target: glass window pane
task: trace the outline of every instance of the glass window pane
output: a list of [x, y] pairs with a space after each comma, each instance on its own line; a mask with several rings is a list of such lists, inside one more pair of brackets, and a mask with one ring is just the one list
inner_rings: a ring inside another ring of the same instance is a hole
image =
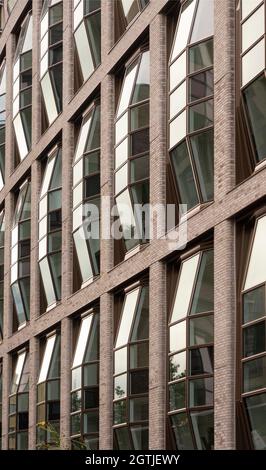
[[189, 102], [192, 102], [209, 96], [213, 94], [213, 70], [209, 70], [207, 71], [201, 72], [195, 75], [189, 79]]
[[131, 433], [133, 444], [134, 451], [135, 450], [147, 450], [149, 445], [149, 430], [147, 426], [134, 426], [136, 427], [131, 427]]
[[129, 435], [129, 431], [127, 427], [123, 427], [121, 428], [115, 429], [115, 434], [117, 442], [118, 448], [118, 450], [130, 450], [131, 448], [131, 443]]
[[171, 411], [178, 410], [184, 408], [185, 408], [186, 404], [185, 395], [185, 385], [186, 387], [185, 381], [184, 381], [169, 385], [169, 410]]
[[213, 347], [206, 347], [208, 348], [204, 348], [194, 349], [190, 351], [190, 374], [193, 375], [209, 374], [213, 374]]
[[115, 377], [114, 382], [114, 399], [120, 399], [126, 397], [127, 393], [127, 374], [125, 374]]
[[186, 57], [187, 55], [185, 51], [170, 67], [170, 91], [174, 89], [177, 85], [185, 79], [186, 75]]
[[251, 131], [255, 147], [257, 160], [259, 161], [263, 160], [266, 156], [266, 139], [265, 132], [266, 110], [263, 104], [266, 99], [266, 80], [265, 76], [261, 76], [250, 85], [248, 87], [244, 92], [244, 96], [246, 108]]
[[244, 329], [244, 356], [247, 357], [266, 351], [266, 339], [265, 322], [261, 322], [251, 326]]
[[75, 367], [81, 364], [82, 364], [86, 347], [89, 334], [92, 320], [92, 314], [87, 317], [82, 319], [78, 338], [75, 353], [73, 362], [72, 367]]
[[266, 442], [265, 438], [266, 434], [266, 422], [265, 418], [266, 408], [266, 393], [250, 397], [245, 400], [250, 422], [251, 430], [251, 436], [253, 440], [254, 448], [260, 450], [266, 450]]
[[54, 348], [52, 353], [50, 365], [48, 373], [47, 378], [51, 379], [60, 377], [60, 336], [56, 336], [56, 339]]
[[51, 272], [52, 274], [55, 287], [58, 301], [61, 297], [61, 251], [60, 253], [56, 253], [50, 256]]
[[149, 177], [149, 156], [147, 155], [142, 156], [144, 157], [140, 157], [130, 161], [130, 182], [133, 183], [145, 179]]
[[52, 355], [54, 348], [56, 337], [55, 335], [48, 337], [46, 342], [44, 355], [43, 357], [39, 378], [38, 383], [40, 383], [46, 380], [47, 378], [49, 368]]
[[185, 110], [174, 119], [170, 124], [170, 148], [171, 148], [182, 140], [186, 135], [186, 110]]
[[94, 70], [94, 66], [87, 33], [85, 22], [81, 22], [81, 23], [74, 33], [75, 42], [82, 73], [84, 81], [92, 74]]
[[204, 2], [199, 2], [192, 32], [191, 43], [197, 42], [214, 34], [214, 0], [204, 0]]
[[265, 282], [266, 278], [266, 246], [265, 242], [266, 226], [266, 215], [258, 219], [254, 238], [247, 272], [244, 289], [246, 290]]
[[42, 280], [45, 292], [47, 302], [48, 306], [52, 304], [52, 303], [56, 301], [56, 297], [54, 289], [54, 287], [52, 279], [48, 262], [47, 258], [45, 258], [39, 263], [41, 274]]
[[181, 14], [179, 18], [177, 29], [174, 45], [171, 58], [173, 60], [187, 45], [192, 21], [197, 1], [191, 0], [184, 4]]
[[191, 146], [198, 177], [203, 200], [205, 202], [213, 200], [214, 194], [214, 150], [213, 133], [212, 129], [208, 131], [191, 137], [190, 138]]
[[189, 49], [189, 69], [190, 73], [197, 72], [195, 71], [200, 70], [204, 68], [212, 66], [213, 62], [213, 41], [212, 39], [202, 43], [194, 46]]
[[60, 381], [58, 380], [54, 381], [49, 381], [47, 384], [47, 400], [60, 400]]
[[132, 369], [144, 367], [148, 367], [149, 363], [149, 346], [148, 342], [144, 342], [146, 343], [135, 344], [130, 346], [130, 368]]
[[213, 252], [214, 251], [210, 250], [203, 253], [202, 257], [199, 271], [196, 284], [191, 310], [191, 314], [197, 314], [206, 312], [213, 311], [214, 307], [214, 265]]
[[115, 402], [114, 405], [113, 409], [114, 413], [114, 424], [121, 424], [126, 422], [127, 421], [126, 410], [126, 400], [120, 400], [122, 401]]
[[121, 0], [121, 2], [125, 18], [128, 24], [131, 22], [138, 13], [139, 11], [138, 4], [137, 0]]
[[86, 349], [84, 362], [88, 362], [95, 361], [99, 360], [99, 316], [98, 314], [94, 314], [93, 321], [88, 341], [87, 347]]
[[89, 36], [90, 48], [93, 60], [96, 68], [100, 64], [101, 58], [101, 14], [100, 12], [98, 13], [90, 16], [86, 19], [85, 20], [87, 27], [88, 34]]
[[91, 153], [84, 158], [84, 176], [87, 176], [94, 173], [99, 172], [100, 172], [100, 153], [98, 152], [95, 152]]
[[84, 403], [85, 409], [96, 408], [100, 407], [99, 406], [99, 388], [92, 388], [90, 389], [86, 389], [84, 392]]
[[139, 394], [146, 393], [148, 392], [149, 384], [149, 372], [147, 368], [146, 370], [142, 370], [132, 371], [130, 374], [130, 393], [131, 395], [135, 395]]
[[262, 286], [247, 293], [243, 295], [244, 309], [244, 315], [243, 322], [246, 323], [250, 321], [256, 320], [265, 315], [265, 288], [266, 287]]
[[127, 138], [116, 148], [115, 153], [115, 169], [116, 169], [126, 161], [128, 157], [128, 138]]
[[190, 346], [207, 344], [213, 342], [214, 336], [214, 319], [212, 315], [210, 316], [202, 317], [191, 320], [189, 324], [190, 326]]
[[[137, 69], [137, 62], [134, 62], [127, 70], [122, 89], [120, 96], [120, 100], [118, 109], [117, 113], [117, 117], [118, 117], [125, 111], [129, 104], [133, 87]], [[116, 139], [116, 142], [118, 142], [118, 139]]]
[[127, 370], [127, 347], [120, 349], [114, 353], [114, 361], [115, 365], [114, 370], [115, 370], [115, 374], [119, 374]]
[[58, 112], [56, 104], [52, 86], [49, 74], [48, 72], [42, 79], [41, 81], [41, 85], [43, 94], [44, 101], [49, 123], [50, 124], [55, 120], [58, 115]]
[[256, 76], [260, 72], [265, 68], [265, 40], [263, 39], [258, 43], [242, 57], [242, 86], [244, 86]]
[[89, 364], [91, 365], [86, 365], [84, 368], [84, 386], [91, 386], [98, 385], [99, 381], [98, 375], [98, 364]]
[[196, 131], [196, 130], [207, 127], [213, 124], [213, 100], [208, 100], [208, 101], [194, 105], [189, 108], [189, 128], [190, 132]]
[[178, 281], [178, 285], [175, 297], [173, 309], [172, 313], [171, 322], [174, 322], [183, 318], [187, 316], [192, 293], [199, 262], [200, 256], [198, 253], [183, 262], [181, 266], [180, 276]]
[[143, 287], [141, 291], [141, 295], [138, 303], [136, 316], [131, 337], [131, 341], [138, 341], [144, 339], [148, 339], [149, 335], [149, 292], [147, 287]]
[[81, 431], [81, 414], [78, 414], [71, 416], [71, 435], [79, 434]]
[[259, 9], [254, 12], [242, 25], [242, 53], [246, 50], [260, 38], [264, 33], [265, 28], [264, 9], [264, 4]]
[[116, 144], [122, 140], [126, 135], [128, 132], [128, 112], [126, 112], [117, 122], [115, 127], [116, 131], [116, 137], [115, 142]]
[[148, 103], [131, 109], [130, 117], [131, 123], [131, 131], [133, 131], [143, 127], [149, 126], [149, 105]]
[[180, 198], [179, 202], [187, 205], [187, 211], [199, 204], [199, 202], [193, 173], [186, 142], [183, 142], [171, 152], [171, 157], [173, 164], [176, 181]]
[[186, 320], [175, 325], [170, 327], [170, 352], [172, 352], [183, 349], [186, 347]]
[[184, 109], [186, 105], [186, 81], [184, 81], [170, 96], [170, 120]]
[[133, 133], [132, 135], [131, 133], [131, 156], [134, 156], [149, 151], [149, 129], [148, 128], [141, 130]]
[[242, 19], [243, 19], [251, 13], [261, 2], [261, 0], [243, 0], [241, 1], [242, 11]]
[[207, 378], [205, 379], [200, 379], [194, 380], [189, 382], [189, 406], [192, 407], [207, 405], [213, 405], [213, 378]]
[[183, 352], [178, 354], [172, 355], [169, 359], [169, 369], [170, 367], [169, 374], [169, 380], [171, 381], [183, 378], [185, 377], [187, 373], [186, 358], [186, 351]]
[[50, 26], [62, 20], [63, 18], [63, 2], [61, 2], [53, 6], [49, 9], [49, 24]]
[[138, 288], [126, 294], [123, 309], [121, 315], [121, 319], [120, 323], [115, 347], [117, 348], [128, 343], [132, 322], [136, 307], [139, 294], [140, 288]]
[[132, 103], [136, 103], [144, 100], [149, 98], [149, 93], [150, 71], [150, 60], [149, 51], [142, 53], [141, 61], [136, 81], [135, 88], [132, 100]]
[[140, 398], [135, 398], [130, 400], [130, 422], [135, 422], [148, 420], [148, 397], [142, 397]]
[[82, 397], [81, 390], [77, 391], [76, 391], [71, 394], [71, 412], [73, 412], [81, 410], [82, 404]]
[[72, 390], [78, 389], [81, 388], [82, 384], [82, 376], [81, 378], [82, 373], [82, 369], [83, 368], [79, 367], [73, 370], [72, 371]]
[[191, 419], [195, 437], [198, 450], [214, 450], [214, 416], [212, 411], [207, 411], [205, 412], [195, 413], [191, 413]]
[[266, 356], [250, 361], [243, 364], [244, 381], [244, 392], [247, 392], [265, 387], [266, 387]]
[[194, 447], [187, 415], [186, 413], [180, 413], [175, 415], [174, 415], [170, 418], [174, 436], [175, 438], [176, 445], [178, 450], [194, 450]]
[[61, 190], [57, 190], [59, 191], [54, 191], [50, 193], [49, 192], [48, 205], [49, 211], [51, 211], [56, 210], [61, 208]]
[[115, 177], [115, 194], [117, 194], [120, 192], [127, 186], [128, 182], [128, 166], [126, 162], [123, 167], [116, 172]]

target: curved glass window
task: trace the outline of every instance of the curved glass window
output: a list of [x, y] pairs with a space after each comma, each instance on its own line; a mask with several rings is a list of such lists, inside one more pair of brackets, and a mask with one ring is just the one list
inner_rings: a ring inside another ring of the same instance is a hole
[[72, 366], [72, 380], [71, 403], [71, 433], [72, 449], [88, 449], [93, 450], [98, 449], [99, 445], [99, 316], [96, 312], [92, 311], [81, 318], [79, 331]]
[[182, 262], [174, 300], [172, 307], [169, 328], [169, 383], [168, 387], [169, 399], [169, 409], [168, 414], [173, 440], [176, 449], [181, 450], [197, 449], [202, 450], [212, 450], [214, 445], [213, 391], [213, 356], [214, 324], [213, 313], [214, 307], [213, 250], [207, 250], [196, 254]]
[[149, 375], [149, 291], [147, 286], [140, 286], [126, 293], [125, 296], [114, 346], [114, 389], [113, 418], [114, 440], [115, 448], [119, 450], [144, 450], [148, 449], [148, 399]]
[[14, 60], [13, 71], [13, 123], [20, 160], [23, 160], [31, 149], [32, 131], [32, 16], [30, 13], [22, 24], [17, 46]]
[[41, 85], [43, 97], [48, 123], [49, 126], [56, 118], [62, 109], [62, 94], [63, 54], [63, 1], [49, 0], [44, 2], [41, 18], [41, 32], [40, 55], [41, 55], [40, 68]]
[[149, 0], [117, 0], [119, 12], [122, 17], [123, 22], [124, 24], [125, 29], [131, 21], [138, 15], [149, 2]]
[[0, 67], [0, 190], [3, 188], [5, 180], [5, 136], [6, 114], [6, 63], [4, 59]]
[[242, 316], [242, 394], [243, 400], [246, 406], [249, 419], [249, 427], [254, 448], [257, 449], [266, 449], [266, 429], [265, 424], [266, 394], [266, 326], [265, 294], [266, 274], [266, 269], [264, 265], [266, 258], [265, 240], [266, 234], [266, 216], [261, 216], [256, 222], [251, 248], [248, 259], [242, 294], [242, 303], [243, 307]]
[[43, 348], [43, 357], [41, 363], [39, 376], [37, 384], [37, 449], [58, 448], [60, 445], [60, 369], [60, 335], [56, 333], [48, 334], [42, 346]]
[[99, 65], [101, 61], [101, 0], [88, 1], [86, 0], [78, 0], [74, 2], [74, 36], [77, 56], [83, 81], [87, 80], [88, 78]]
[[28, 450], [28, 427], [29, 405], [29, 356], [26, 350], [22, 350], [17, 353], [15, 360], [15, 365], [13, 373], [9, 398], [9, 415], [8, 448], [15, 450]]
[[13, 224], [12, 235], [11, 262], [11, 289], [16, 313], [18, 329], [24, 326], [29, 319], [30, 313], [30, 271], [31, 231], [31, 189], [30, 182], [26, 180], [20, 188], [15, 211]]
[[5, 218], [4, 211], [1, 211], [0, 216], [0, 343], [3, 339], [3, 329], [4, 309], [4, 248], [5, 226]]
[[149, 237], [149, 214], [145, 208], [149, 201], [149, 104], [150, 82], [150, 68], [149, 51], [144, 51], [126, 69], [118, 104], [115, 127], [115, 197], [117, 210], [122, 228], [125, 250], [128, 251], [147, 241]]
[[46, 299], [47, 308], [54, 306], [57, 301], [61, 299], [61, 256], [62, 234], [62, 209], [61, 186], [61, 147], [57, 147], [52, 150], [48, 156], [47, 162], [42, 184], [39, 205], [39, 264], [42, 282]]
[[265, 0], [260, 0], [249, 2], [245, 0], [241, 0], [240, 5], [241, 37], [241, 94], [244, 106], [244, 110], [247, 123], [249, 130], [249, 136], [255, 159], [255, 165], [266, 158], [266, 144], [265, 131], [266, 113], [264, 103], [266, 99], [265, 57]]
[[214, 172], [213, 163], [214, 144], [213, 139], [213, 9], [213, 0], [188, 0], [182, 4], [180, 12], [170, 58], [169, 71], [170, 94], [169, 113], [169, 146], [171, 162], [175, 179], [179, 203], [187, 205], [187, 211], [201, 203], [213, 200], [213, 176]]
[[82, 281], [83, 284], [91, 280], [99, 274], [100, 268], [100, 173], [100, 105], [95, 103], [95, 106], [84, 116], [81, 127], [74, 157], [73, 172], [73, 238]]

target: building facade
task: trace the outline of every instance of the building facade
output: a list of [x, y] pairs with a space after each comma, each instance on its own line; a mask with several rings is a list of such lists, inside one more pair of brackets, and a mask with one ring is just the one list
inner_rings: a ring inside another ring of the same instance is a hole
[[[266, 0], [1, 0], [0, 5], [0, 440], [1, 449], [165, 449], [169, 450], [266, 449], [266, 183], [266, 36]], [[176, 220], [164, 215], [165, 207], [171, 207]], [[145, 213], [134, 208], [149, 207]]]

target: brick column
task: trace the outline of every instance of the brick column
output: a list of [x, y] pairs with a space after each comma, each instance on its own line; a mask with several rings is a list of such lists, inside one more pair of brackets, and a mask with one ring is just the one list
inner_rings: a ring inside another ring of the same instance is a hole
[[167, 378], [166, 374], [167, 348], [167, 314], [166, 291], [166, 264], [157, 262], [150, 267], [150, 276], [149, 283], [150, 287], [149, 296], [149, 326], [150, 330], [149, 349], [149, 449], [166, 449], [166, 390]]
[[[106, 75], [101, 83], [101, 189], [102, 205], [101, 209], [103, 214], [101, 218], [101, 240], [100, 244], [101, 252], [101, 275], [103, 275], [112, 269], [114, 261], [114, 245], [112, 239], [104, 239], [107, 222], [109, 218], [108, 209], [108, 203], [112, 208], [113, 202], [113, 175], [114, 145], [113, 134], [114, 136], [115, 78], [111, 75]], [[99, 428], [99, 443], [100, 449], [113, 449], [113, 433], [112, 429], [113, 411], [113, 405], [112, 401], [113, 395], [113, 295], [106, 293], [100, 298], [100, 396], [99, 411], [100, 415]], [[113, 42], [113, 4], [112, 0], [107, 0], [101, 4], [101, 22], [102, 38], [101, 49], [102, 61], [107, 58], [108, 52], [112, 46]], [[103, 198], [106, 198], [103, 204]], [[107, 207], [107, 213], [104, 212]]]
[[[165, 449], [166, 443], [166, 359], [167, 355], [166, 346], [167, 322], [166, 295], [166, 268], [163, 263], [157, 262], [150, 267], [150, 295], [149, 316], [150, 320], [149, 373], [149, 449]], [[157, 15], [150, 25], [150, 47], [151, 77], [150, 108], [150, 158], [152, 162], [150, 166], [150, 200], [152, 207], [157, 204], [166, 205], [166, 167], [167, 145], [166, 109], [167, 99], [167, 24], [166, 17], [162, 15]], [[152, 224], [154, 238], [165, 232], [163, 217], [155, 213]], [[157, 234], [157, 227], [160, 232]]]
[[223, 198], [227, 192], [234, 188], [235, 182], [235, 38], [235, 3], [230, 0], [216, 0], [214, 3], [214, 119], [215, 171], [214, 192], [216, 201]]
[[30, 339], [29, 350], [29, 449], [34, 450], [36, 446], [36, 418], [37, 386], [36, 386], [38, 378], [39, 370], [39, 339], [35, 337]]
[[113, 434], [112, 430], [113, 408], [113, 331], [113, 296], [107, 293], [100, 297], [100, 401], [99, 405], [100, 421], [100, 450], [108, 450], [113, 448]]
[[[214, 373], [214, 395], [215, 449], [235, 449], [235, 443], [235, 320], [236, 316], [235, 293], [234, 221], [227, 220], [215, 227], [214, 236], [214, 290], [215, 294], [214, 317], [215, 328], [214, 337], [215, 350]], [[215, 184], [215, 201], [223, 202], [225, 195], [235, 186], [235, 145], [234, 84], [235, 44], [234, 38], [235, 32], [235, 3], [230, 0], [215, 0], [214, 68], [214, 105], [215, 113], [214, 120], [215, 124], [214, 133], [215, 157], [214, 162]]]
[[215, 433], [215, 449], [235, 449], [235, 352], [236, 336], [235, 332], [236, 324], [235, 273], [235, 255], [234, 250], [235, 244], [234, 221], [227, 220], [215, 227], [214, 246], [214, 272], [215, 280], [214, 284], [215, 300], [214, 308], [215, 314], [214, 343], [215, 347], [214, 366], [214, 411]]
[[[72, 206], [72, 166], [74, 151], [74, 127], [72, 123], [64, 122], [62, 134], [62, 192], [63, 196], [62, 205], [62, 300], [68, 298], [72, 293]], [[63, 110], [67, 103], [71, 100], [74, 90], [73, 51], [72, 16], [72, 0], [67, 0], [64, 4], [64, 10], [63, 59]]]
[[70, 400], [71, 378], [71, 343], [72, 345], [71, 337], [72, 331], [70, 318], [65, 318], [61, 323], [61, 385], [60, 408], [60, 423], [61, 449], [70, 449]]
[[3, 383], [2, 390], [2, 449], [4, 450], [8, 449], [8, 420], [9, 400], [10, 386], [12, 366], [11, 356], [9, 354], [5, 354], [3, 358], [3, 368], [2, 385]]
[[41, 135], [41, 99], [40, 76], [40, 18], [42, 7], [42, 0], [34, 0], [32, 7], [33, 34], [32, 39], [33, 46], [32, 51], [32, 73], [33, 77], [32, 82], [32, 117], [33, 115], [32, 124], [32, 149], [39, 140]]

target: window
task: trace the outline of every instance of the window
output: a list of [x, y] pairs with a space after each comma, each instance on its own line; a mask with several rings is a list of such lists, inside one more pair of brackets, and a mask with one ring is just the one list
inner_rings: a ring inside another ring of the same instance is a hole
[[24, 326], [29, 319], [30, 313], [30, 262], [31, 240], [31, 189], [30, 182], [26, 180], [20, 188], [15, 211], [12, 230], [11, 251], [11, 288], [16, 314], [16, 321], [18, 329]]
[[15, 367], [14, 368], [10, 392], [9, 399], [9, 417], [8, 448], [15, 450], [28, 450], [28, 431], [29, 423], [28, 425], [29, 405], [29, 357], [28, 353], [25, 349], [18, 352], [13, 359]]
[[[95, 103], [91, 110], [84, 116], [81, 127], [74, 157], [73, 170], [73, 236], [75, 249], [79, 267], [82, 285], [92, 279], [100, 273], [100, 219], [99, 215], [100, 203], [100, 107], [99, 103]], [[80, 218], [78, 214], [82, 214]]]
[[72, 367], [72, 381], [71, 404], [71, 433], [72, 449], [88, 449], [93, 450], [98, 449], [99, 443], [99, 314], [93, 310], [81, 317], [79, 332], [76, 344]]
[[169, 410], [168, 414], [173, 441], [177, 450], [203, 449], [208, 451], [214, 447], [213, 398], [213, 354], [214, 326], [213, 315], [214, 305], [213, 250], [209, 249], [196, 254], [182, 262], [171, 312], [169, 328]]
[[61, 209], [62, 205], [61, 198], [61, 147], [56, 146], [49, 154], [43, 179], [39, 204], [39, 264], [42, 282], [46, 299], [47, 308], [51, 308], [55, 303], [61, 299], [61, 256], [62, 234], [62, 218]]
[[63, 1], [49, 0], [44, 3], [41, 18], [41, 32], [40, 55], [41, 53], [40, 69], [41, 85], [43, 97], [48, 123], [49, 126], [56, 118], [62, 109], [62, 81], [63, 67], [62, 63], [63, 57]]
[[265, 419], [262, 417], [265, 415], [266, 367], [266, 322], [265, 297], [266, 271], [264, 265], [266, 254], [264, 243], [266, 231], [266, 217], [265, 215], [257, 219], [251, 244], [242, 291], [242, 385], [242, 399], [245, 403], [249, 420], [249, 426], [251, 438], [255, 449], [266, 449]]
[[17, 2], [17, 0], [7, 0], [7, 5], [8, 13], [10, 14]]
[[0, 66], [0, 190], [3, 188], [5, 180], [5, 135], [6, 113], [6, 64], [5, 59]]
[[213, 139], [213, 9], [213, 0], [206, 0], [202, 3], [198, 0], [188, 0], [182, 4], [171, 53], [169, 68], [170, 83], [169, 124], [169, 136], [170, 158], [175, 179], [179, 203], [187, 205], [187, 211], [201, 203], [205, 203], [212, 200], [214, 188], [213, 177], [214, 170], [213, 165], [214, 144]]
[[55, 333], [48, 334], [41, 345], [43, 350], [43, 354], [37, 386], [37, 449], [55, 448], [59, 447], [60, 423], [60, 334], [53, 332]]
[[0, 344], [3, 339], [3, 329], [4, 309], [4, 248], [5, 226], [5, 218], [4, 211], [3, 209], [0, 213]]
[[149, 0], [116, 0], [117, 16], [117, 23], [119, 23], [120, 29], [120, 35], [134, 19], [143, 9], [149, 2]]
[[123, 238], [126, 252], [132, 249], [141, 243], [146, 242], [149, 236], [149, 225], [148, 223], [149, 215], [143, 210], [145, 205], [149, 203], [149, 80], [149, 52], [145, 51], [138, 56], [126, 69], [118, 104], [115, 127], [116, 134], [115, 143], [115, 193], [116, 205], [123, 233]]
[[30, 13], [22, 24], [16, 50], [13, 68], [13, 122], [17, 145], [20, 157], [20, 160], [23, 160], [31, 149], [32, 123], [32, 41], [32, 16]]
[[92, 3], [85, 0], [80, 0], [75, 2], [74, 3], [74, 37], [76, 49], [76, 53], [82, 78], [81, 82], [85, 82], [88, 78], [98, 66], [101, 60], [101, 0], [94, 0]]
[[114, 358], [114, 396], [113, 411], [114, 437], [115, 447], [119, 450], [144, 450], [148, 449], [148, 399], [149, 377], [149, 311], [148, 286], [140, 286], [126, 292], [125, 296], [115, 341]]
[[261, 0], [250, 2], [243, 0], [241, 2], [240, 20], [241, 24], [241, 82], [241, 100], [243, 103], [244, 116], [249, 131], [248, 135], [254, 156], [254, 166], [266, 158], [266, 142], [264, 130], [266, 118], [265, 108], [262, 104], [266, 98], [265, 58], [265, 1]]

